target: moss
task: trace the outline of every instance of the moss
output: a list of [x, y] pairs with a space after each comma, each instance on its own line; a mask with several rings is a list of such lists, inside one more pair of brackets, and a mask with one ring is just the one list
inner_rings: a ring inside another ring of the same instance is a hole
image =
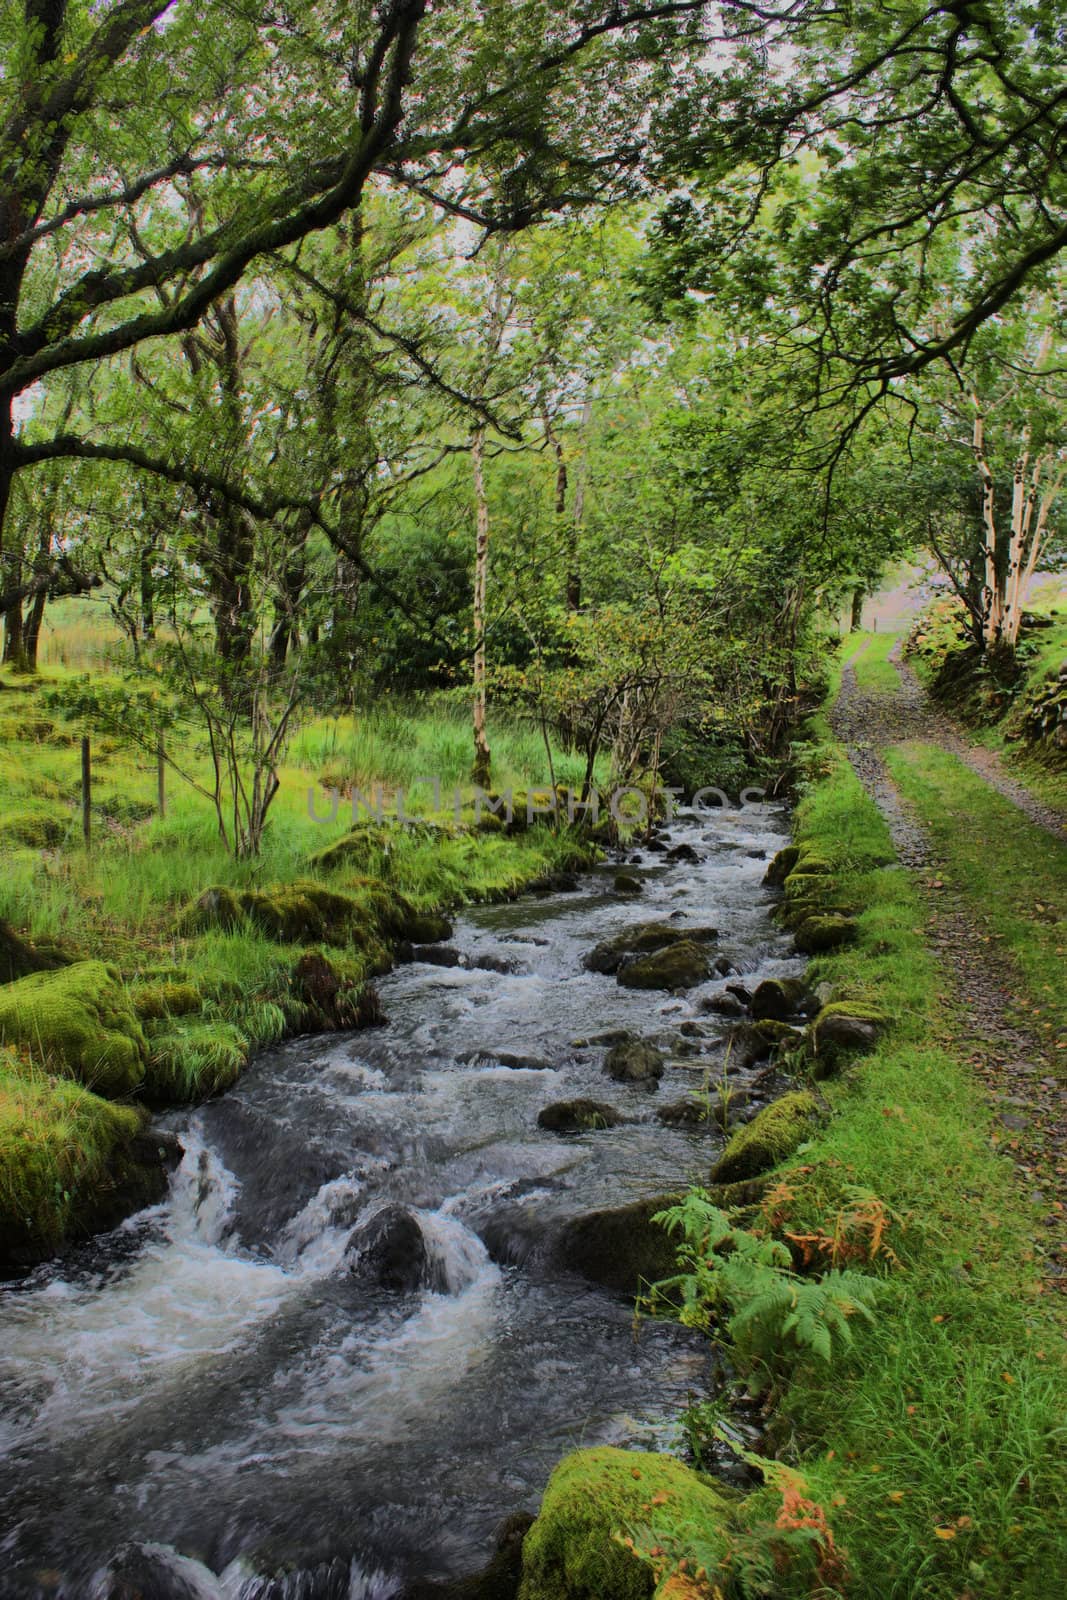
[[584, 1098], [554, 1103], [542, 1109], [537, 1119], [540, 1129], [565, 1134], [574, 1134], [606, 1129], [617, 1125], [623, 1120], [618, 1112], [609, 1105]]
[[0, 1042], [23, 1046], [43, 1065], [77, 1079], [106, 1096], [127, 1094], [140, 1084], [147, 1055], [146, 1041], [116, 969], [100, 961], [81, 961], [55, 971], [32, 974], [0, 989]]
[[132, 1143], [140, 1133], [143, 1118], [136, 1109], [112, 1104], [69, 1080], [55, 1080], [0, 1051], [0, 1270], [29, 1265], [55, 1250], [73, 1231], [87, 1232], [128, 1176]]
[[855, 922], [850, 918], [837, 913], [807, 916], [794, 931], [794, 940], [797, 950], [805, 954], [817, 954], [838, 948], [853, 941], [857, 931]]
[[662, 1076], [664, 1069], [664, 1059], [660, 1051], [647, 1042], [626, 1036], [609, 1049], [603, 1064], [603, 1071], [617, 1082], [631, 1082], [654, 1081]]
[[772, 859], [764, 876], [764, 883], [769, 886], [780, 887], [791, 872], [799, 859], [800, 851], [796, 845], [788, 845], [779, 850]]
[[605, 1446], [574, 1452], [559, 1463], [548, 1483], [539, 1515], [524, 1542], [519, 1600], [651, 1600], [657, 1585], [651, 1567], [625, 1544], [626, 1537], [647, 1533], [650, 1527], [667, 1528], [678, 1542], [687, 1537], [707, 1547], [730, 1516], [730, 1504], [698, 1474], [673, 1457]]
[[292, 977], [292, 1021], [299, 1032], [317, 1032], [359, 1028], [376, 1025], [386, 1021], [375, 988], [362, 982], [363, 968], [353, 971], [353, 963], [326, 957], [321, 951], [311, 950], [304, 953], [295, 966]]
[[813, 1058], [812, 1076], [825, 1077], [834, 1070], [841, 1057], [872, 1050], [889, 1019], [883, 1011], [853, 999], [826, 1003], [806, 1031], [806, 1042]]
[[248, 1040], [238, 1028], [227, 1022], [199, 1019], [181, 1020], [152, 1037], [143, 1092], [155, 1103], [181, 1103], [222, 1092], [236, 1080], [248, 1059]]
[[141, 1020], [157, 1020], [172, 1016], [184, 1016], [200, 1011], [202, 1004], [202, 997], [195, 985], [187, 982], [172, 980], [139, 983], [130, 990], [130, 998], [134, 1009]]
[[804, 1004], [807, 992], [803, 979], [793, 978], [780, 979], [772, 978], [761, 981], [754, 991], [751, 1008], [754, 1019], [758, 1021], [770, 1020], [783, 1021], [797, 1013]]
[[216, 927], [230, 932], [246, 921], [275, 942], [296, 944], [319, 943], [341, 946], [349, 943], [372, 944], [378, 935], [396, 939], [420, 937], [424, 943], [446, 935], [438, 931], [443, 921], [417, 913], [408, 901], [375, 880], [355, 880], [356, 893], [341, 892], [318, 883], [301, 881], [264, 890], [236, 890], [216, 885], [203, 892], [178, 918], [178, 932], [191, 935]]
[[818, 1117], [818, 1106], [813, 1095], [804, 1090], [787, 1094], [759, 1113], [751, 1122], [734, 1133], [711, 1174], [712, 1183], [732, 1183], [757, 1176], [782, 1162], [811, 1134]]
[[649, 954], [685, 942], [702, 944], [716, 941], [719, 930], [708, 927], [684, 928], [675, 923], [652, 922], [635, 925], [600, 943], [584, 958], [583, 964], [591, 971], [608, 974], [616, 972], [628, 957]]
[[628, 988], [663, 990], [687, 989], [705, 981], [711, 974], [711, 963], [705, 950], [690, 940], [685, 939], [653, 954], [624, 965], [618, 972], [618, 983]]

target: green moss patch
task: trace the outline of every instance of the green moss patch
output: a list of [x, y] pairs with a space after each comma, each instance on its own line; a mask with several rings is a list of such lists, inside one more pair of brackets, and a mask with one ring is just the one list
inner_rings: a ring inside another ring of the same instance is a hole
[[726, 1527], [731, 1512], [727, 1500], [695, 1472], [670, 1456], [602, 1447], [574, 1452], [557, 1466], [546, 1489], [539, 1515], [524, 1541], [519, 1600], [651, 1600], [657, 1587], [653, 1569], [629, 1544], [655, 1543], [648, 1535], [653, 1526], [669, 1526], [673, 1536], [698, 1538], [704, 1545], [714, 1545], [717, 1529]]
[[128, 1094], [140, 1084], [147, 1056], [147, 1042], [116, 969], [100, 961], [81, 961], [55, 971], [36, 973], [0, 988], [0, 1042], [20, 1046], [45, 1067], [78, 1080], [109, 1097]]
[[753, 1120], [733, 1134], [711, 1175], [712, 1183], [731, 1183], [755, 1177], [784, 1161], [810, 1136], [818, 1119], [819, 1109], [813, 1095], [806, 1091], [793, 1091], [760, 1111]]
[[0, 1240], [0, 1265], [9, 1266], [56, 1248], [86, 1217], [116, 1180], [118, 1158], [141, 1129], [141, 1118], [136, 1110], [107, 1102], [74, 1082], [52, 1079], [15, 1062], [10, 1053], [0, 1052]]

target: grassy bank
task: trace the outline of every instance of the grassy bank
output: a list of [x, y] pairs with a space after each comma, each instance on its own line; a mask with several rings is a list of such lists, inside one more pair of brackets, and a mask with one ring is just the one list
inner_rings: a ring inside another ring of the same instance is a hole
[[[307, 720], [290, 743], [262, 854], [254, 861], [235, 861], [221, 842], [211, 804], [168, 769], [165, 815], [158, 814], [155, 756], [124, 737], [121, 729], [93, 730], [92, 847], [80, 838], [80, 723], [65, 716], [55, 695], [72, 681], [68, 668], [49, 665], [35, 679], [0, 674], [0, 918], [33, 950], [77, 965], [0, 987], [0, 1216], [28, 1252], [51, 1248], [77, 1229], [124, 1162], [144, 1117], [117, 1107], [194, 1100], [232, 1083], [253, 1049], [296, 1031], [356, 1024], [374, 1016], [366, 981], [385, 968], [398, 941], [441, 937], [448, 927], [423, 915], [472, 901], [504, 897], [537, 878], [591, 860], [592, 846], [569, 828], [525, 827], [521, 799], [514, 830], [475, 816], [469, 801], [470, 734], [460, 710], [386, 707], [353, 717]], [[496, 786], [519, 794], [547, 780], [549, 761], [538, 732], [501, 723], [491, 728]], [[183, 771], [202, 780], [208, 775], [207, 753], [191, 735], [170, 751]], [[389, 822], [397, 791], [430, 774], [441, 782], [440, 807], [429, 784], [410, 791], [406, 810], [418, 819], [411, 827]], [[377, 787], [387, 790], [384, 826], [359, 807], [355, 832], [350, 792]], [[553, 750], [552, 770], [561, 783], [578, 780], [577, 763]], [[332, 810], [323, 792], [333, 786], [343, 795], [333, 820], [317, 821]], [[73, 973], [74, 997], [63, 993], [63, 972]]]
[[[812, 962], [807, 976], [834, 1013], [880, 1019], [872, 1048], [792, 1052], [788, 1061], [796, 1077], [811, 1076], [824, 1114], [795, 1155], [766, 1177], [763, 1197], [706, 1231], [694, 1227], [681, 1262], [689, 1290], [685, 1320], [710, 1327], [746, 1389], [766, 1406], [765, 1486], [697, 1531], [681, 1523], [673, 1505], [649, 1503], [628, 1530], [656, 1575], [658, 1597], [849, 1596], [871, 1600], [1052, 1600], [1058, 1589], [1067, 1488], [1062, 1463], [1064, 1388], [1062, 1333], [1040, 1273], [1039, 1234], [1049, 1202], [1023, 1193], [1012, 1164], [997, 1153], [992, 1112], [958, 1052], [943, 977], [924, 939], [924, 912], [911, 880], [897, 863], [885, 824], [821, 720], [810, 768], [818, 774], [796, 813], [793, 892], [853, 918], [852, 941]], [[716, 1401], [697, 1407], [689, 1426], [701, 1447], [717, 1415], [729, 1418], [731, 1406]], [[844, 1307], [845, 1334], [825, 1314], [826, 1299]], [[873, 1299], [873, 1320], [858, 1312]]]
[[833, 1230], [835, 1211], [819, 1201], [844, 1179], [880, 1198], [892, 1220], [886, 1239], [899, 1265], [883, 1264], [885, 1284], [877, 1321], [857, 1332], [855, 1351], [832, 1372], [813, 1362], [795, 1370], [779, 1401], [774, 1432], [784, 1453], [802, 1465], [812, 1498], [826, 1507], [852, 1573], [849, 1592], [874, 1597], [1050, 1597], [1054, 1590], [1065, 1485], [1058, 1461], [1064, 1405], [1061, 1334], [1035, 1268], [1035, 1208], [1020, 1191], [1012, 1166], [994, 1152], [990, 1110], [953, 1049], [953, 1021], [940, 997], [944, 982], [923, 939], [921, 906], [909, 880], [895, 864], [885, 823], [839, 752], [830, 771], [801, 805], [796, 820], [797, 843], [829, 864], [828, 888], [857, 907], [858, 936], [852, 947], [816, 961], [810, 977], [876, 1006], [892, 1020], [876, 1049], [823, 1086], [832, 1118], [804, 1156], [802, 1169], [782, 1175], [799, 1197], [787, 1206], [793, 1231]]

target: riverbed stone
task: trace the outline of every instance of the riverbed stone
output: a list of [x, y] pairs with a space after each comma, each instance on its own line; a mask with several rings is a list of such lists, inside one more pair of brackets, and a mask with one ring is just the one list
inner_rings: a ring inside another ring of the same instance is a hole
[[713, 942], [718, 938], [718, 929], [703, 926], [684, 928], [673, 922], [660, 921], [633, 925], [599, 944], [583, 958], [583, 965], [590, 971], [605, 974], [616, 973], [628, 958], [648, 955], [671, 946], [686, 942], [702, 945]]
[[770, 1020], [785, 1021], [803, 1011], [808, 999], [806, 987], [801, 978], [770, 978], [760, 982], [753, 993], [751, 1009], [753, 1018], [757, 1021]]
[[855, 1001], [842, 1000], [825, 1004], [807, 1030], [806, 1038], [814, 1056], [830, 1066], [837, 1055], [842, 1054], [867, 1052], [873, 1049], [888, 1020], [883, 1012]]
[[707, 952], [692, 940], [685, 939], [650, 955], [626, 962], [618, 969], [617, 982], [627, 988], [671, 991], [688, 989], [706, 981], [712, 972]]
[[603, 1072], [616, 1081], [626, 1083], [646, 1083], [654, 1087], [664, 1071], [664, 1058], [660, 1051], [646, 1041], [630, 1038], [614, 1045], [608, 1052], [603, 1063]]
[[666, 854], [666, 861], [674, 863], [683, 862], [693, 864], [698, 864], [701, 858], [695, 848], [687, 842], [683, 842], [669, 849]]
[[541, 1110], [537, 1120], [538, 1126], [545, 1131], [564, 1134], [576, 1134], [607, 1129], [618, 1125], [624, 1120], [617, 1110], [608, 1104], [584, 1098], [552, 1103]]
[[640, 879], [629, 873], [619, 872], [614, 876], [613, 885], [615, 892], [627, 895], [637, 895], [644, 892], [644, 886]]
[[556, 1264], [608, 1289], [630, 1295], [637, 1293], [642, 1285], [658, 1281], [672, 1274], [676, 1268], [676, 1247], [662, 1226], [652, 1221], [653, 1216], [678, 1202], [677, 1195], [652, 1197], [622, 1206], [598, 1210], [573, 1219], [560, 1231], [551, 1252]]
[[561, 1461], [548, 1481], [539, 1514], [524, 1541], [518, 1600], [652, 1600], [657, 1584], [651, 1568], [625, 1542], [630, 1531], [662, 1520], [680, 1547], [725, 1548], [732, 1503], [704, 1477], [675, 1458], [661, 1454], [602, 1446], [575, 1452]]
[[745, 1014], [746, 1008], [742, 1001], [735, 995], [728, 991], [700, 999], [700, 1009], [705, 1012], [726, 1017], [742, 1018]]
[[389, 1203], [357, 1225], [349, 1237], [346, 1252], [350, 1273], [361, 1280], [393, 1292], [411, 1292], [425, 1286], [432, 1276], [427, 1244], [417, 1217], [406, 1207], [397, 1203]]
[[755, 1177], [779, 1164], [795, 1151], [810, 1135], [818, 1120], [818, 1105], [813, 1095], [806, 1091], [795, 1091], [784, 1096], [757, 1114], [753, 1121], [738, 1129], [733, 1135], [711, 1173], [712, 1183], [730, 1183]]

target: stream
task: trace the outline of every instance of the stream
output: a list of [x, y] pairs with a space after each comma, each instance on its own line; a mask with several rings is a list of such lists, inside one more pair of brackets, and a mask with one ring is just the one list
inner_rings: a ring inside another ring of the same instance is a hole
[[[577, 889], [464, 912], [453, 937], [467, 965], [402, 964], [378, 984], [389, 1024], [372, 1030], [296, 1040], [258, 1054], [230, 1094], [160, 1120], [186, 1149], [165, 1202], [0, 1292], [0, 1596], [108, 1597], [120, 1572], [154, 1600], [393, 1600], [413, 1578], [452, 1578], [484, 1566], [503, 1517], [536, 1507], [552, 1467], [569, 1449], [598, 1443], [677, 1448], [679, 1409], [706, 1383], [707, 1342], [674, 1326], [644, 1322], [635, 1338], [631, 1302], [552, 1267], [549, 1245], [568, 1218], [704, 1180], [722, 1135], [658, 1122], [655, 1109], [719, 1078], [727, 1023], [699, 1005], [732, 979], [722, 975], [682, 996], [628, 990], [582, 967], [584, 953], [629, 923], [665, 919], [720, 928], [716, 950], [749, 982], [801, 970], [788, 938], [773, 925], [763, 871], [788, 830], [780, 807], [683, 814], [668, 824], [670, 846], [689, 843], [701, 859], [669, 864], [650, 848], [629, 856], [645, 893], [627, 899], [613, 891], [614, 862], [582, 875]], [[421, 1234], [422, 1280], [388, 1288], [360, 1272], [355, 1236], [387, 1205], [404, 1207]], [[574, 1042], [624, 1027], [655, 1041], [672, 1062], [656, 1094], [603, 1076], [604, 1048]], [[543, 1106], [580, 1095], [610, 1103], [628, 1120], [610, 1129], [565, 1138], [537, 1128]], [[703, 1040], [679, 1033], [687, 1019], [701, 1024]]]

